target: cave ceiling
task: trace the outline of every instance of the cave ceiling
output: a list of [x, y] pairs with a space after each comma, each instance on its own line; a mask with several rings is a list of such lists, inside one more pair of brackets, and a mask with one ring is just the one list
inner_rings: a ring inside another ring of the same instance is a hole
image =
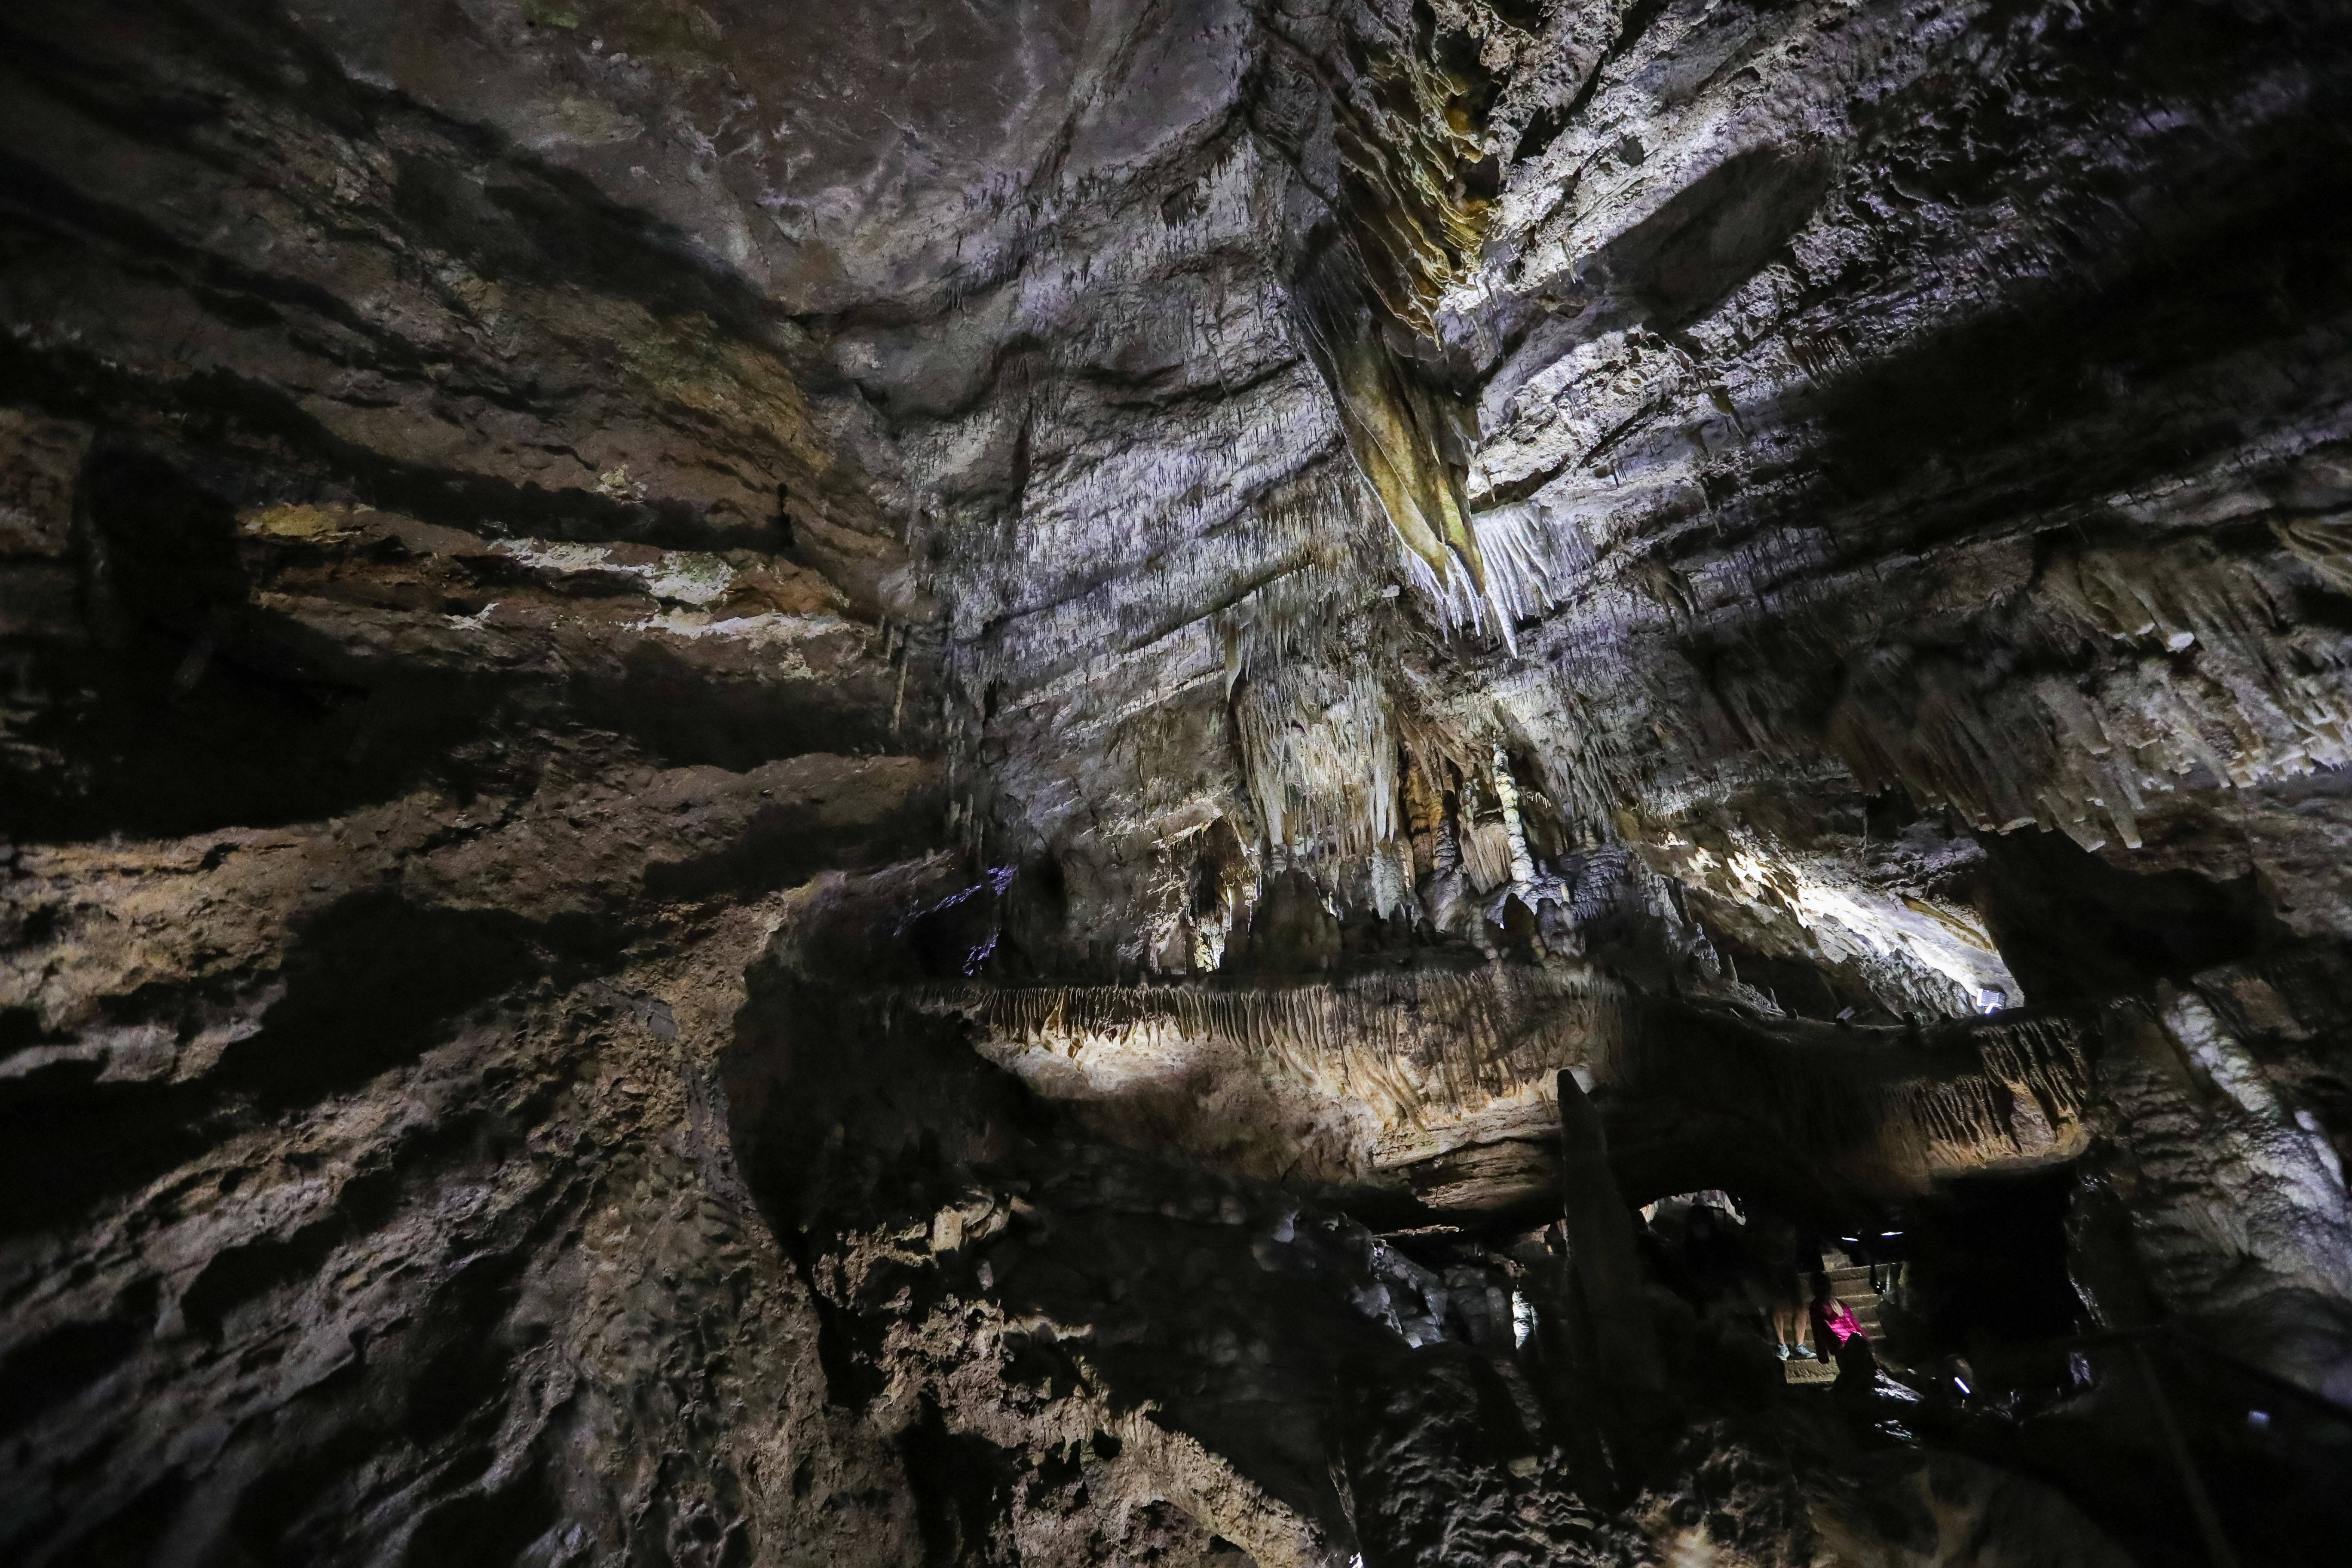
[[[1865, 1454], [1828, 1479], [1722, 1422], [1672, 1311], [1591, 1364], [1545, 1348], [1560, 1254], [1616, 1258], [1623, 1209], [1712, 1188], [1825, 1233], [1902, 1225], [1977, 1191], [2056, 1193], [2084, 1326], [2186, 1325], [2306, 1395], [2351, 1402], [2352, 971], [2352, 24], [2338, 7], [2241, 0], [20, 0], [0, 26], [0, 1553], [26, 1563], [1934, 1563], [1971, 1520], [2032, 1517], [2054, 1563], [2164, 1564], [2190, 1525], [2064, 1470], [1954, 1449]], [[2268, 1561], [2296, 1563], [2305, 1515], [2279, 1505]]]

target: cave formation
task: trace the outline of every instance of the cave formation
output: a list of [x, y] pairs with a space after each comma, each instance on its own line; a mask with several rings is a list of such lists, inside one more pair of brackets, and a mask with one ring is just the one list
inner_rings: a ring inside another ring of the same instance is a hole
[[[1286, 1568], [2322, 1568], [2352, 1523], [2352, 10], [2270, 0], [13, 0], [0, 23], [0, 1550], [9, 1563]], [[1816, 1268], [1868, 1333], [1875, 1366], [1817, 1349], [1801, 1301]]]

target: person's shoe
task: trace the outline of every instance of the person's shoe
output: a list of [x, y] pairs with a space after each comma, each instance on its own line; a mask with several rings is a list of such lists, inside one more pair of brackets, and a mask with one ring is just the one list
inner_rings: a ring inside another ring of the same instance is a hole
[[1813, 1351], [1804, 1345], [1798, 1345], [1789, 1352], [1793, 1359], [1814, 1361], [1819, 1359]]
[[1776, 1343], [1775, 1348], [1778, 1359], [1785, 1363], [1791, 1358], [1791, 1352], [1790, 1347], [1784, 1343]]

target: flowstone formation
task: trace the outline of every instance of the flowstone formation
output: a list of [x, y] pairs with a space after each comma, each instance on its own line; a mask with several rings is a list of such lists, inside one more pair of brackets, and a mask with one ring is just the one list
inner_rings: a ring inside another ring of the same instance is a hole
[[[23, 1564], [1573, 1564], [1655, 1568], [2331, 1564], [2352, 1521], [2352, 13], [2259, 0], [892, 0], [834, 7], [706, 0], [17, 0], [0, 24], [0, 1556]], [[1867, 1318], [1880, 1367], [1780, 1360], [1804, 1319], [1800, 1260]]]

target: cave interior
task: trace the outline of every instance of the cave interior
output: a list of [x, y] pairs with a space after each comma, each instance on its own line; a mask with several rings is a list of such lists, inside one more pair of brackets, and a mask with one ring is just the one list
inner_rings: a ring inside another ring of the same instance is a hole
[[30, 1568], [2336, 1568], [2352, 1531], [2352, 8], [2262, 0], [14, 0], [0, 31], [0, 1558]]

